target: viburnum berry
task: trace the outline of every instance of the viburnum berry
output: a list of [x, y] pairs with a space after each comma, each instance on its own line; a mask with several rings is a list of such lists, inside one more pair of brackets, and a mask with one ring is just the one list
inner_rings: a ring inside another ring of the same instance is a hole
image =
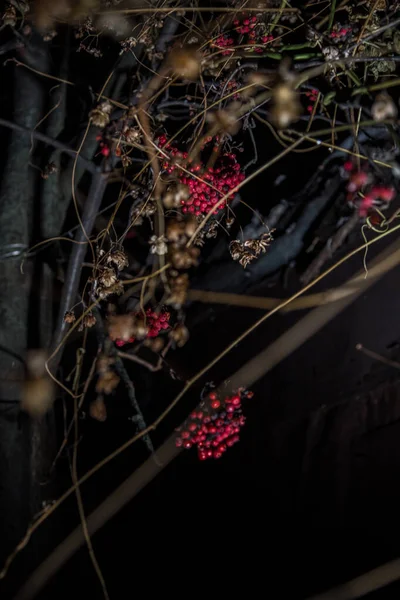
[[241, 387], [235, 394], [224, 398], [211, 391], [201, 403], [201, 411], [193, 411], [185, 422], [183, 426], [177, 430], [179, 434], [175, 441], [176, 446], [188, 449], [197, 445], [198, 457], [201, 461], [210, 458], [220, 459], [226, 450], [239, 441], [239, 434], [246, 421], [242, 411], [242, 401], [252, 397], [253, 393]]
[[[197, 215], [206, 214], [211, 211], [215, 213], [227, 206], [225, 201], [216, 210], [213, 206], [244, 180], [246, 176], [241, 171], [236, 156], [232, 151], [219, 156], [214, 166], [204, 171], [201, 164], [189, 165], [185, 171], [179, 170], [178, 175], [180, 182], [188, 188], [188, 196], [181, 199], [182, 212]], [[165, 135], [161, 135], [157, 141], [159, 146], [168, 149], [172, 160], [164, 160], [162, 165], [168, 174], [177, 172], [177, 167], [174, 161], [186, 161], [189, 153], [180, 151], [176, 148], [169, 145]], [[206, 143], [212, 142], [212, 137], [206, 138]], [[233, 199], [233, 195], [226, 200], [229, 201]], [[189, 175], [188, 171], [194, 175]]]
[[[171, 314], [167, 311], [164, 311], [158, 314], [151, 309], [146, 309], [146, 320], [147, 332], [143, 335], [146, 339], [151, 338], [155, 338], [164, 330], [168, 329], [170, 326], [169, 322]], [[129, 343], [133, 343], [136, 337], [132, 336], [128, 340], [116, 339], [115, 342], [118, 347], [121, 347]], [[134, 318], [141, 320], [143, 319], [143, 315], [140, 311], [135, 313], [131, 313]]]

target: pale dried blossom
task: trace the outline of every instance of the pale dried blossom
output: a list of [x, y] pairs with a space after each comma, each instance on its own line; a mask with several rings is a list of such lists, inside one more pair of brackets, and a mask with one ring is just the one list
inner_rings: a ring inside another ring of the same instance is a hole
[[121, 48], [121, 50], [119, 54], [121, 55], [127, 51], [130, 50], [136, 46], [138, 42], [136, 38], [132, 37], [128, 37], [120, 42]]
[[338, 49], [334, 46], [328, 46], [321, 49], [326, 61], [334, 61], [339, 59], [340, 54]]
[[218, 221], [214, 220], [215, 221], [212, 221], [206, 233], [205, 234], [206, 237], [210, 239], [216, 238], [218, 233]]
[[107, 267], [103, 267], [100, 274], [98, 278], [98, 282], [100, 286], [103, 286], [107, 288], [114, 285], [117, 281], [117, 276], [113, 268]]
[[137, 127], [132, 127], [126, 126], [123, 130], [123, 135], [127, 143], [131, 144], [138, 143], [141, 141], [142, 135], [140, 129]]
[[114, 266], [118, 269], [116, 270], [120, 271], [129, 265], [128, 259], [126, 253], [121, 250], [112, 250], [108, 256], [107, 259], [107, 264], [115, 265]]
[[59, 170], [58, 169], [57, 165], [53, 162], [49, 162], [44, 168], [44, 169], [41, 174], [42, 178], [44, 179], [48, 179], [50, 175], [51, 175], [57, 172]]
[[245, 250], [241, 253], [241, 255], [239, 259], [239, 264], [244, 268], [246, 268], [252, 261], [255, 257], [256, 256], [249, 251]]
[[100, 128], [104, 128], [109, 123], [110, 119], [110, 114], [112, 110], [112, 105], [109, 101], [105, 101], [101, 103], [90, 112], [89, 115], [93, 125]]
[[266, 232], [257, 239], [248, 240], [243, 243], [238, 240], [235, 240], [230, 243], [229, 249], [233, 260], [237, 261], [245, 268], [262, 253], [265, 253], [273, 238], [271, 232]]
[[168, 251], [168, 240], [165, 235], [160, 236], [152, 235], [149, 241], [150, 245], [150, 250], [151, 254], [156, 254], [160, 256], [165, 255]]
[[73, 323], [76, 321], [76, 317], [73, 311], [66, 311], [66, 312], [64, 315], [64, 322], [65, 322], [69, 324]]
[[105, 287], [103, 288], [99, 287], [97, 291], [97, 294], [100, 300], [102, 300], [108, 297], [113, 294], [120, 295], [124, 292], [124, 288], [122, 282], [118, 281], [113, 285], [109, 287]]
[[96, 323], [96, 318], [91, 311], [89, 313], [85, 315], [79, 325], [78, 330], [78, 331], [82, 331], [86, 328], [90, 328], [94, 326]]
[[156, 200], [150, 200], [145, 203], [145, 204], [143, 208], [143, 215], [146, 217], [150, 217], [156, 213], [157, 209], [157, 205], [155, 201]]
[[243, 245], [239, 240], [235, 240], [231, 242], [230, 241], [229, 249], [232, 259], [236, 261], [240, 259], [241, 254], [243, 251]]
[[371, 113], [374, 120], [380, 122], [386, 120], [396, 119], [398, 113], [397, 108], [394, 103], [390, 95], [386, 92], [382, 92], [376, 96], [375, 100], [371, 108]]

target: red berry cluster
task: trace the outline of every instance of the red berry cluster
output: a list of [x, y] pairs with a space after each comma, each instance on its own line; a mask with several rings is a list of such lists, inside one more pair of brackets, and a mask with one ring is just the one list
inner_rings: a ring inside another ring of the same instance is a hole
[[[155, 313], [152, 309], [146, 309], [146, 325], [148, 329], [146, 336], [146, 338], [154, 338], [158, 336], [162, 331], [170, 327], [169, 321], [171, 316], [169, 312], [164, 311], [159, 314]], [[133, 343], [136, 337], [132, 336], [127, 340], [117, 339], [115, 342], [118, 347], [121, 347], [129, 343]], [[132, 313], [134, 317], [142, 318], [144, 313], [138, 312], [135, 313]]]
[[[225, 195], [231, 191], [245, 179], [245, 175], [240, 171], [240, 167], [235, 154], [231, 152], [223, 154], [217, 158], [215, 165], [202, 172], [202, 168], [200, 164], [190, 165], [186, 169], [198, 177], [188, 175], [187, 172], [180, 171], [178, 175], [181, 183], [189, 187], [189, 198], [181, 200], [182, 208], [182, 212], [197, 215], [209, 213], [211, 211], [217, 212], [226, 206], [225, 202], [218, 207], [218, 209], [214, 209], [214, 205]], [[167, 139], [165, 135], [161, 135], [158, 140], [158, 146], [168, 148], [171, 156], [176, 160], [185, 160], [189, 157], [187, 152], [181, 152], [167, 143]], [[163, 168], [170, 174], [174, 172], [177, 168], [172, 162], [164, 161]], [[211, 142], [213, 138], [209, 138], [205, 141]]]
[[337, 31], [332, 31], [329, 35], [330, 38], [333, 39], [338, 39], [343, 38], [348, 35], [352, 31], [351, 27], [342, 27], [342, 28], [335, 30]]
[[363, 170], [358, 170], [352, 161], [346, 161], [343, 166], [345, 171], [349, 174], [349, 180], [347, 186], [348, 195], [347, 200], [349, 203], [357, 206], [360, 217], [366, 217], [372, 208], [385, 206], [393, 200], [396, 194], [395, 190], [392, 186], [378, 185], [374, 184], [373, 177]]
[[245, 36], [244, 43], [251, 45], [259, 45], [253, 49], [255, 53], [260, 53], [264, 50], [261, 46], [273, 41], [275, 36], [271, 35], [265, 35], [265, 28], [263, 23], [259, 23], [258, 17], [254, 16], [252, 17], [245, 17], [241, 23], [238, 19], [234, 21], [235, 28], [238, 33]]
[[221, 53], [223, 55], [227, 55], [231, 54], [233, 50], [232, 46], [234, 45], [234, 39], [230, 37], [226, 34], [222, 34], [214, 41], [213, 46], [223, 50]]
[[201, 402], [198, 409], [192, 412], [182, 427], [177, 429], [179, 435], [175, 441], [176, 446], [188, 449], [197, 446], [199, 460], [205, 460], [211, 458], [217, 459], [222, 457], [226, 450], [239, 441], [239, 433], [245, 422], [245, 418], [242, 412], [242, 401], [252, 397], [253, 393], [241, 388], [233, 395], [222, 399], [214, 392], [209, 393], [206, 399]]
[[307, 111], [312, 114], [314, 107], [314, 105], [318, 98], [319, 92], [316, 88], [311, 90], [306, 92], [305, 94], [307, 97], [309, 101], [313, 103], [307, 106]]

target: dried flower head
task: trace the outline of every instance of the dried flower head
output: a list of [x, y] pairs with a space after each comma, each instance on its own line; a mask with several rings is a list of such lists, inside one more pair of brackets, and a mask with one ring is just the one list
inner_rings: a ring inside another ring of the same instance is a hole
[[97, 292], [98, 297], [102, 300], [114, 294], [119, 295], [123, 294], [124, 290], [123, 284], [119, 281], [117, 281], [117, 282], [109, 287], [98, 287]]
[[112, 250], [108, 256], [107, 259], [107, 264], [115, 265], [114, 266], [118, 269], [116, 270], [120, 271], [129, 265], [128, 259], [126, 254], [121, 250]]
[[167, 244], [168, 240], [164, 235], [158, 237], [154, 235], [150, 238], [149, 242], [151, 246], [149, 251], [153, 254], [156, 254], [160, 256], [164, 255], [168, 252], [168, 248]]
[[231, 242], [230, 241], [229, 250], [233, 260], [239, 260], [242, 252], [243, 252], [243, 245], [239, 240], [235, 240]]
[[137, 127], [132, 127], [126, 126], [123, 131], [123, 134], [125, 138], [126, 142], [130, 144], [139, 143], [141, 140], [142, 135], [140, 129]]
[[91, 120], [93, 125], [100, 128], [103, 128], [107, 126], [110, 120], [110, 115], [112, 111], [112, 104], [107, 101], [101, 103], [91, 111], [90, 110], [89, 116]]
[[397, 117], [398, 111], [393, 100], [390, 95], [386, 92], [382, 92], [376, 96], [375, 100], [371, 108], [372, 117], [376, 121], [380, 122], [386, 120], [396, 119]]
[[96, 319], [93, 313], [89, 312], [83, 319], [82, 322], [83, 328], [89, 328], [93, 327], [96, 323]]
[[53, 162], [49, 162], [45, 167], [41, 175], [43, 179], [48, 179], [50, 175], [51, 175], [57, 172], [59, 170], [58, 169], [57, 165]]
[[98, 280], [99, 285], [108, 288], [114, 285], [117, 281], [117, 276], [113, 268], [107, 267], [102, 267], [101, 270]]
[[76, 321], [76, 317], [73, 311], [66, 311], [65, 315], [64, 316], [64, 322], [70, 324]]

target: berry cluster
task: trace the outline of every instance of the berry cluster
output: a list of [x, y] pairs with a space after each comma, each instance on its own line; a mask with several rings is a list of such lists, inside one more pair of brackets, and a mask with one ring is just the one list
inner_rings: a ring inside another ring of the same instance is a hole
[[306, 92], [305, 94], [307, 97], [309, 101], [313, 103], [307, 106], [307, 112], [312, 113], [314, 109], [314, 105], [318, 98], [319, 93], [317, 89], [313, 89], [311, 90]]
[[275, 36], [271, 35], [265, 35], [265, 27], [263, 23], [260, 23], [257, 16], [244, 18], [242, 22], [235, 20], [234, 23], [237, 32], [241, 35], [246, 36], [243, 41], [246, 44], [253, 45], [257, 45], [257, 47], [253, 48], [254, 52], [260, 53], [264, 50], [261, 46], [273, 41]]
[[[274, 35], [266, 35], [266, 29], [264, 23], [259, 21], [259, 20], [256, 16], [248, 17], [245, 15], [242, 21], [236, 19], [233, 23], [235, 27], [235, 32], [241, 36], [238, 42], [241, 45], [257, 46], [249, 49], [257, 53], [262, 53], [263, 49], [262, 46], [274, 40]], [[213, 45], [222, 51], [222, 55], [228, 55], [232, 53], [235, 42], [234, 38], [227, 34], [222, 34], [214, 41]]]
[[341, 28], [331, 32], [328, 36], [332, 39], [340, 39], [346, 37], [352, 31], [351, 27], [341, 27]]
[[378, 185], [374, 184], [373, 177], [363, 170], [358, 170], [352, 161], [346, 161], [343, 166], [344, 170], [349, 176], [347, 187], [347, 201], [351, 204], [357, 206], [360, 217], [366, 217], [372, 208], [377, 207], [381, 207], [385, 208], [394, 198], [396, 194], [395, 190], [392, 186]]
[[222, 457], [226, 450], [239, 441], [239, 433], [245, 422], [245, 418], [242, 412], [242, 401], [252, 397], [253, 393], [241, 388], [233, 395], [222, 399], [214, 392], [209, 393], [196, 410], [192, 412], [182, 427], [177, 429], [179, 435], [175, 441], [176, 446], [188, 449], [197, 446], [199, 460], [205, 460], [211, 458], [217, 459]]
[[230, 37], [226, 34], [222, 34], [214, 41], [213, 46], [217, 47], [217, 48], [222, 50], [221, 54], [225, 56], [231, 54], [233, 50], [232, 46], [234, 45], [234, 39]]
[[[170, 326], [169, 322], [171, 314], [165, 310], [159, 314], [155, 313], [152, 309], [146, 309], [145, 332], [145, 338], [155, 338], [164, 330], [168, 329]], [[127, 344], [135, 342], [135, 336], [133, 335], [126, 340], [116, 339], [115, 342], [118, 347], [121, 347]], [[142, 312], [132, 313], [133, 318], [141, 320], [144, 318]]]
[[[225, 202], [218, 207], [218, 209], [214, 209], [214, 205], [225, 195], [231, 191], [245, 179], [245, 175], [240, 171], [240, 167], [235, 154], [231, 152], [223, 154], [217, 158], [214, 167], [209, 167], [204, 173], [200, 164], [190, 165], [186, 169], [197, 176], [191, 176], [181, 170], [178, 175], [181, 183], [187, 186], [189, 191], [188, 197], [181, 200], [182, 212], [197, 215], [206, 214], [212, 211], [216, 213], [227, 205]], [[173, 160], [180, 161], [188, 160], [188, 152], [181, 152], [167, 143], [167, 139], [165, 135], [161, 135], [158, 140], [158, 146], [168, 148], [172, 158], [172, 162], [166, 161], [163, 162], [163, 168], [170, 174], [176, 170]], [[213, 138], [209, 138], [205, 141], [210, 142]], [[226, 199], [229, 201], [233, 197]]]

